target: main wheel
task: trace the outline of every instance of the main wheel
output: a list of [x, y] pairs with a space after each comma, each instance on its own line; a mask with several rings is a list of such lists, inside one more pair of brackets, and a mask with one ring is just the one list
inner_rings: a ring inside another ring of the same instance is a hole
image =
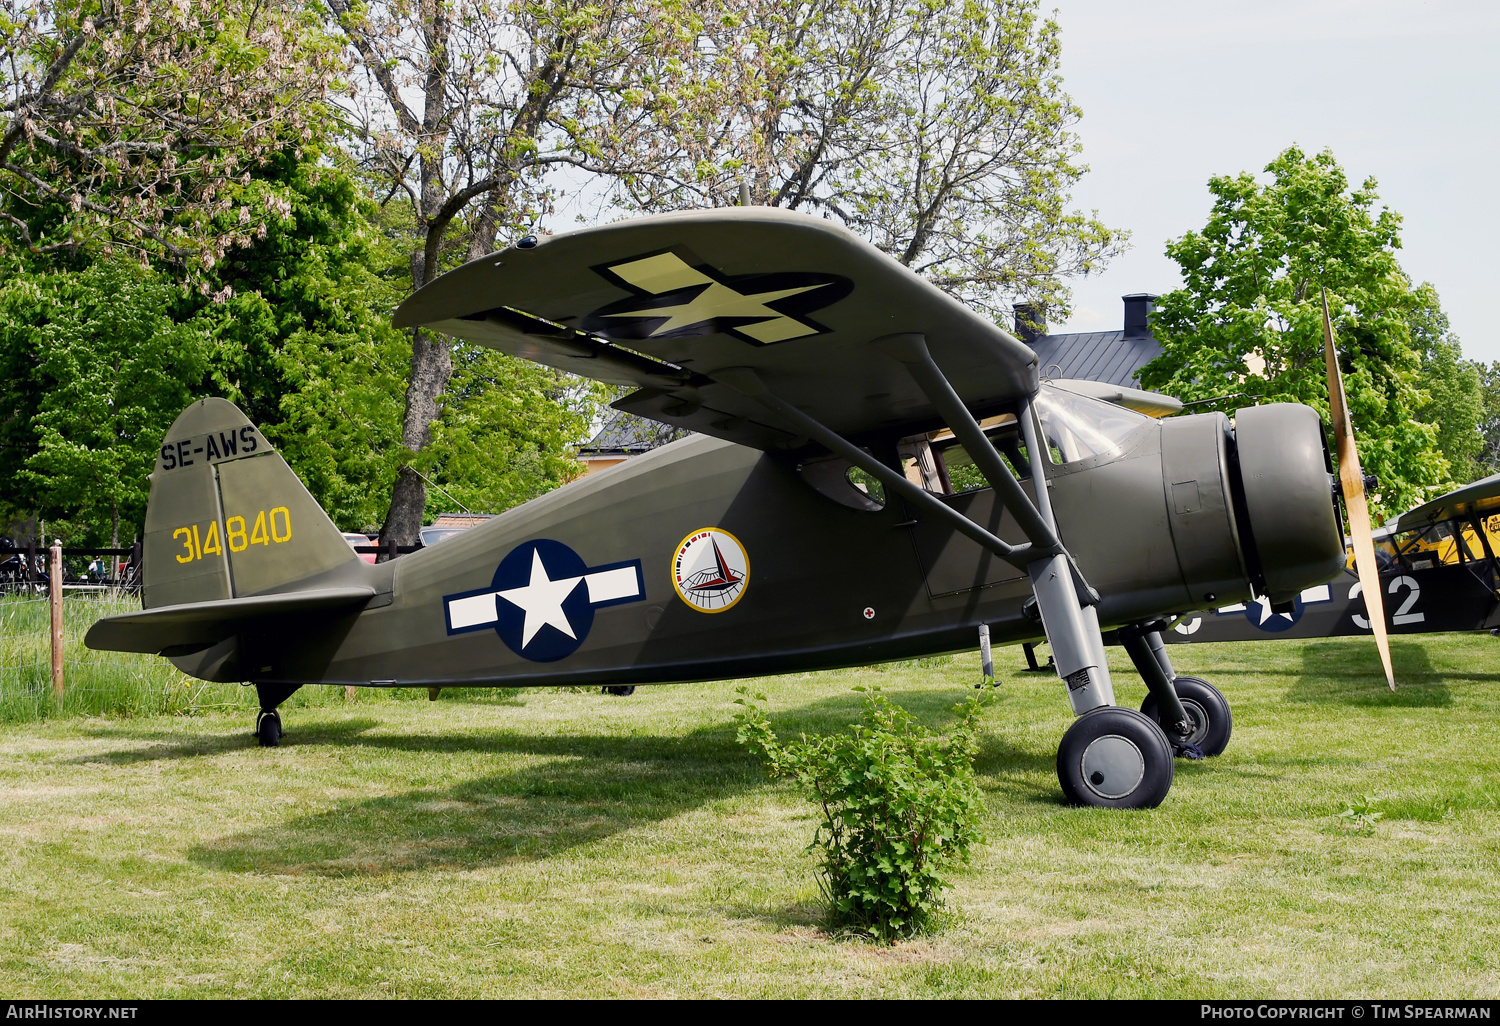
[[636, 690], [635, 686], [606, 686], [602, 688], [602, 693], [613, 696], [623, 697], [632, 695]]
[[[1186, 712], [1194, 722], [1194, 730], [1184, 741], [1198, 747], [1205, 756], [1216, 756], [1226, 748], [1232, 732], [1232, 718], [1229, 703], [1215, 687], [1203, 679], [1189, 676], [1175, 677], [1174, 686]], [[1155, 697], [1148, 694], [1141, 707], [1141, 712], [1164, 728]]]
[[261, 710], [257, 720], [255, 733], [262, 747], [278, 747], [282, 734], [282, 725], [278, 713], [274, 710]]
[[1165, 798], [1173, 779], [1173, 751], [1160, 726], [1139, 712], [1118, 706], [1103, 706], [1083, 714], [1069, 727], [1060, 744], [1057, 759], [1058, 778], [1067, 801], [1074, 804], [1123, 809], [1154, 808]]

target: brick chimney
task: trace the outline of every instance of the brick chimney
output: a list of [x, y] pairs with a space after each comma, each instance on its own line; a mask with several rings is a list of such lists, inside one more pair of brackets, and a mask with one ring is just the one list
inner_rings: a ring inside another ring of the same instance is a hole
[[1149, 322], [1150, 315], [1154, 309], [1154, 302], [1159, 296], [1151, 294], [1139, 293], [1123, 296], [1124, 310], [1124, 338], [1151, 337]]
[[1044, 309], [1032, 303], [1017, 303], [1013, 305], [1014, 317], [1014, 333], [1019, 340], [1028, 345], [1034, 345], [1036, 341], [1047, 334], [1047, 329]]

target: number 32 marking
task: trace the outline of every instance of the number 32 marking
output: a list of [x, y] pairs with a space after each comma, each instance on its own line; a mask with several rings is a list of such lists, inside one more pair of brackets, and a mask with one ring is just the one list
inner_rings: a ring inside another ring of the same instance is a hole
[[[1407, 597], [1392, 617], [1392, 626], [1420, 623], [1425, 622], [1425, 613], [1412, 611], [1420, 596], [1420, 586], [1414, 578], [1402, 575], [1392, 579], [1387, 589], [1388, 593], [1394, 597], [1403, 586], [1409, 590]], [[1356, 612], [1351, 614], [1356, 625], [1362, 629], [1371, 630], [1371, 624], [1368, 618]], [[1362, 583], [1354, 583], [1349, 592], [1349, 600], [1354, 600], [1362, 594]]]

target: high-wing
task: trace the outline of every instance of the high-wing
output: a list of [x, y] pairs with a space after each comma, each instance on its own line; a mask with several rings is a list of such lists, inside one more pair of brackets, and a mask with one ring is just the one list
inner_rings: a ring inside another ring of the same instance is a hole
[[899, 363], [869, 345], [892, 334], [922, 334], [936, 361], [967, 406], [980, 415], [1037, 390], [1036, 358], [1028, 347], [887, 256], [830, 221], [773, 208], [751, 207], [684, 212], [638, 219], [540, 239], [532, 249], [510, 248], [447, 273], [406, 300], [395, 314], [397, 327], [425, 326], [537, 362], [608, 382], [638, 386], [616, 408], [762, 449], [803, 445], [796, 427], [728, 385], [737, 369], [750, 368], [776, 396], [850, 439], [938, 420], [932, 405]]
[[1437, 522], [1465, 516], [1473, 512], [1484, 513], [1500, 511], [1500, 473], [1473, 482], [1429, 501], [1401, 515], [1396, 526], [1398, 531], [1422, 530]]

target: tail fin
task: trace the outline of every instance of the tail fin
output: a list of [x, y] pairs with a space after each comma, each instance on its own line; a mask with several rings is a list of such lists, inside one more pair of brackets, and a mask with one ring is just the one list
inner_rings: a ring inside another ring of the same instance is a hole
[[284, 460], [234, 404], [216, 397], [192, 403], [174, 422], [161, 445], [152, 479], [143, 546], [143, 604], [146, 608], [243, 597], [281, 590], [350, 562], [359, 563], [358, 557]]

